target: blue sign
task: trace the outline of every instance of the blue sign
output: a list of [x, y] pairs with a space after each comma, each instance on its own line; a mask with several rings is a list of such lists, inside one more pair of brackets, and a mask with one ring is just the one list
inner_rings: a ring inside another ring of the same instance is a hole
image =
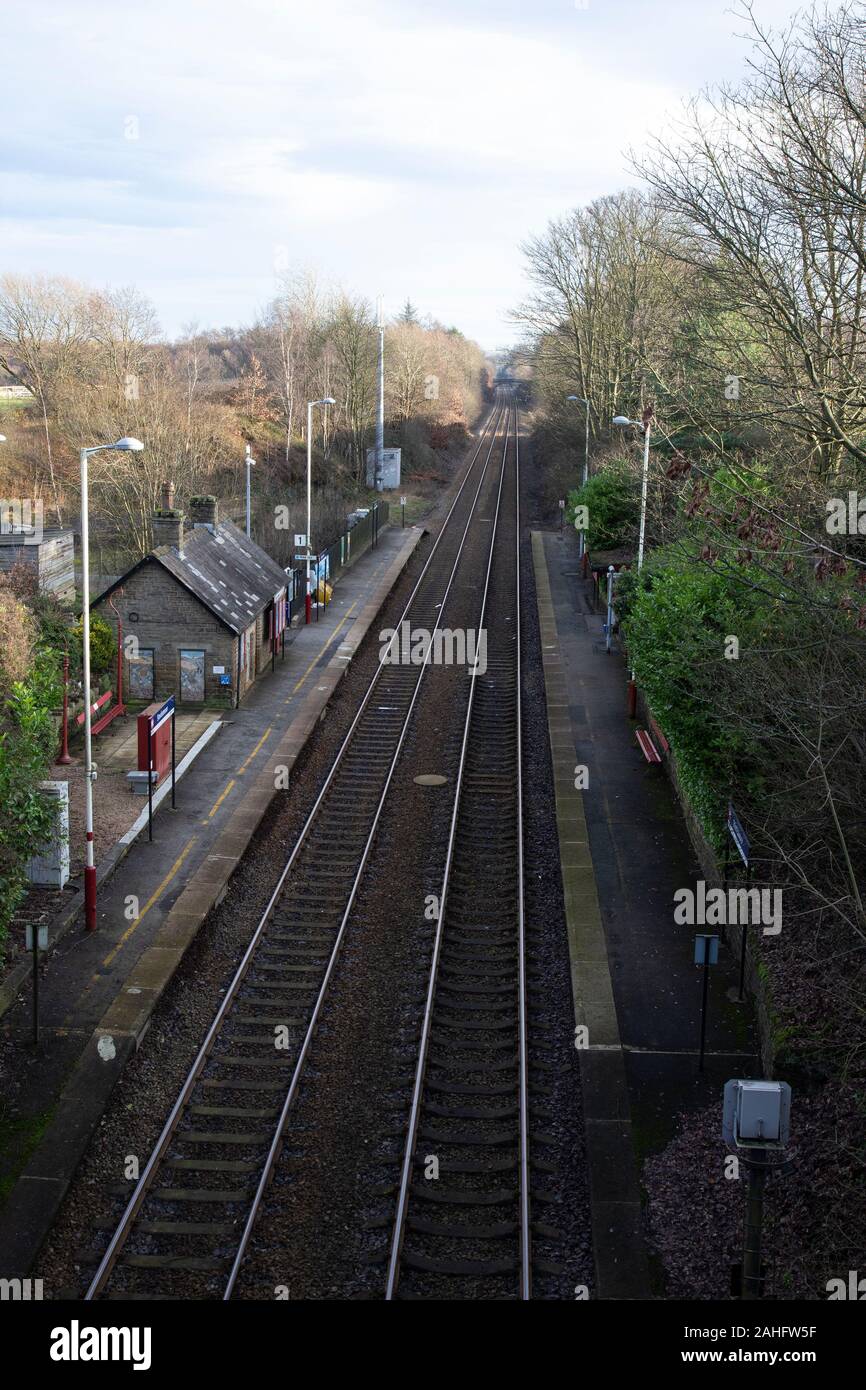
[[694, 964], [699, 965], [714, 965], [718, 964], [719, 937], [715, 935], [699, 934], [695, 936], [695, 951]]
[[173, 696], [168, 698], [165, 702], [154, 714], [150, 716], [150, 730], [151, 736], [167, 720], [173, 716], [175, 712], [175, 700]]
[[745, 866], [749, 866], [750, 843], [745, 831], [734, 809], [733, 804], [729, 802], [727, 817], [727, 828], [738, 852]]
[[231, 686], [231, 674], [222, 674], [219, 679], [220, 686]]

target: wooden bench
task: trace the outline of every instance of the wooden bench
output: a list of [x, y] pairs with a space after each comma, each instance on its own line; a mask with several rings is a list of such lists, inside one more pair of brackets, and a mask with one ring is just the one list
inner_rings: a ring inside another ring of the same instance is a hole
[[660, 764], [663, 759], [652, 739], [647, 731], [643, 729], [636, 729], [636, 736], [637, 742], [648, 764]]
[[[110, 724], [118, 715], [127, 713], [122, 701], [112, 707], [113, 692], [109, 690], [90, 705], [91, 716], [96, 715], [103, 708], [105, 712], [91, 725], [91, 733], [95, 736]], [[76, 716], [76, 722], [78, 726], [83, 726], [85, 721], [85, 713], [83, 712]]]
[[651, 715], [648, 721], [651, 734], [657, 746], [661, 749], [662, 755], [667, 755], [670, 751], [670, 746], [661, 728]]

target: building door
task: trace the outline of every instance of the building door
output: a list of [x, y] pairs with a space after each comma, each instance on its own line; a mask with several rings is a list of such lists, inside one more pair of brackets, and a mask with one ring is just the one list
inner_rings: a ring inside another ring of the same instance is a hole
[[205, 696], [205, 652], [201, 650], [181, 649], [180, 654], [180, 698], [182, 702], [195, 703], [203, 703]]
[[149, 702], [154, 699], [154, 649], [139, 648], [137, 656], [128, 658], [128, 698], [134, 701], [141, 700]]

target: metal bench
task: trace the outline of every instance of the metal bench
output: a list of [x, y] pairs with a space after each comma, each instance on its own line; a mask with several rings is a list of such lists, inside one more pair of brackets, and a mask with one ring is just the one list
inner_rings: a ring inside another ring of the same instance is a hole
[[[90, 705], [91, 718], [103, 708], [105, 712], [91, 724], [91, 733], [94, 737], [105, 728], [119, 715], [127, 713], [125, 707], [121, 701], [112, 707], [113, 692], [109, 690]], [[83, 712], [76, 716], [76, 722], [78, 726], [83, 726], [85, 719], [85, 713]]]

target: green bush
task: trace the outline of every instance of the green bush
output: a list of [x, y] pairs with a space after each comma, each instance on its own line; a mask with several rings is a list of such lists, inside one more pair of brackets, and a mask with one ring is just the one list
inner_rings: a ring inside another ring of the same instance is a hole
[[617, 586], [617, 611], [627, 642], [630, 664], [653, 712], [674, 749], [681, 782], [711, 844], [720, 846], [725, 802], [732, 775], [750, 757], [744, 737], [725, 716], [717, 697], [724, 670], [724, 638], [735, 632], [743, 643], [758, 629], [762, 617], [748, 590], [734, 592], [727, 578], [683, 555], [658, 550], [639, 576], [633, 571], [624, 572]]
[[[115, 630], [109, 622], [98, 614], [91, 613], [90, 622], [90, 641], [91, 673], [92, 677], [98, 677], [112, 670], [116, 657], [116, 641]], [[76, 668], [80, 670], [82, 663], [83, 635], [81, 618], [72, 629], [75, 647], [74, 658]]]
[[0, 959], [12, 914], [27, 887], [25, 864], [44, 840], [50, 824], [50, 811], [36, 784], [46, 776], [46, 769], [56, 748], [56, 729], [51, 713], [60, 696], [57, 654], [43, 647], [36, 651], [27, 679], [15, 683], [0, 709]]
[[568, 518], [573, 526], [576, 506], [586, 506], [588, 513], [588, 524], [585, 541], [590, 550], [619, 548], [634, 543], [639, 519], [639, 487], [635, 477], [624, 463], [615, 462], [594, 475], [581, 488], [568, 492]]

